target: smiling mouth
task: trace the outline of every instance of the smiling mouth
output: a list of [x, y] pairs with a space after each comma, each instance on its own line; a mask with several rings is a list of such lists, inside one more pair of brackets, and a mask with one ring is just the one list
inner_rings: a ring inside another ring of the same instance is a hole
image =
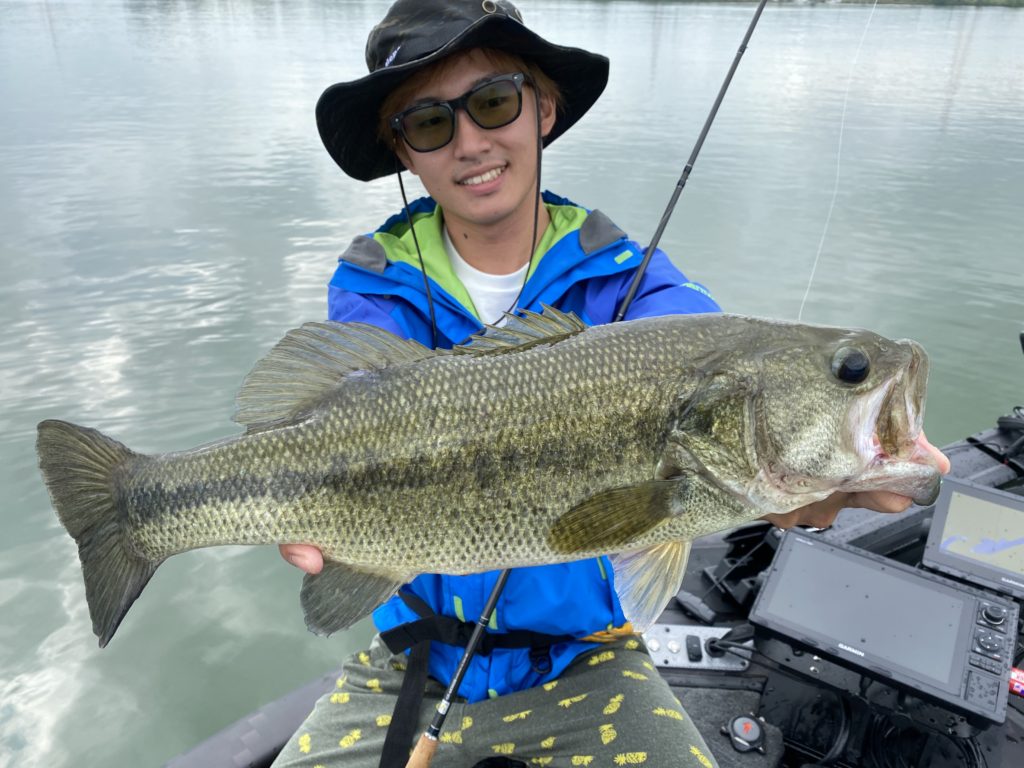
[[465, 186], [474, 186], [486, 183], [498, 178], [506, 169], [508, 165], [504, 165], [490, 170], [484, 173], [461, 180], [458, 183]]

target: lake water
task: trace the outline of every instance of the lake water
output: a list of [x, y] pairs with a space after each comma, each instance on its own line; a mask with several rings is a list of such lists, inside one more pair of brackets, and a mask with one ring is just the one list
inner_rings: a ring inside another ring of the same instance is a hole
[[[96, 426], [143, 452], [180, 449], [237, 432], [230, 418], [234, 394], [246, 371], [289, 328], [324, 315], [325, 284], [347, 242], [398, 208], [395, 180], [356, 184], [334, 167], [318, 141], [312, 108], [325, 85], [362, 75], [364, 35], [386, 8], [376, 1], [109, 0], [52, 2], [0, 0], [0, 322], [7, 329], [0, 340], [0, 766], [155, 765], [256, 707], [328, 669], [370, 636], [367, 624], [327, 640], [305, 632], [298, 601], [299, 576], [271, 549], [224, 548], [191, 553], [165, 563], [108, 648], [100, 652], [91, 631], [75, 549], [52, 513], [35, 464], [35, 423], [50, 416]], [[820, 258], [803, 317], [807, 321], [862, 326], [923, 342], [933, 363], [926, 429], [939, 445], [984, 428], [1024, 399], [1024, 361], [1016, 335], [1024, 328], [1024, 9], [862, 6], [773, 4], [766, 9], [666, 234], [662, 245], [731, 312], [795, 318], [820, 245]], [[614, 68], [606, 94], [584, 121], [545, 154], [545, 184], [580, 203], [601, 209], [642, 242], [650, 238], [752, 15], [754, 5], [521, 0], [525, 17], [542, 35], [609, 54]]]

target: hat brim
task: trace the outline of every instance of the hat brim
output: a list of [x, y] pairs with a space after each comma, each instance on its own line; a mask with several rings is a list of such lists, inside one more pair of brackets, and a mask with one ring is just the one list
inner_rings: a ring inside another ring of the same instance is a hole
[[551, 44], [516, 21], [503, 16], [485, 16], [437, 51], [408, 63], [379, 69], [357, 80], [330, 86], [322, 94], [316, 106], [316, 119], [321, 138], [329, 154], [348, 175], [359, 180], [368, 181], [394, 173], [402, 168], [399, 158], [378, 136], [379, 112], [384, 101], [394, 88], [414, 73], [456, 52], [473, 48], [488, 48], [507, 51], [537, 64], [559, 87], [563, 102], [544, 144], [548, 145], [580, 119], [598, 99], [607, 84], [609, 63], [606, 57], [580, 49]]

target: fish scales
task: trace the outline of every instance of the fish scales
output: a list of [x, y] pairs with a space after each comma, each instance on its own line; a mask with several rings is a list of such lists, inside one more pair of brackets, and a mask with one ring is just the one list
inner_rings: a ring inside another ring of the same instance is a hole
[[371, 326], [313, 322], [291, 332], [250, 372], [239, 395], [236, 420], [248, 427], [244, 434], [187, 451], [151, 456], [140, 455], [94, 430], [59, 421], [40, 422], [36, 452], [58, 517], [78, 544], [94, 632], [104, 646], [163, 559], [188, 549], [225, 544], [308, 543], [326, 555], [323, 572], [305, 577], [300, 595], [308, 627], [324, 635], [348, 627], [421, 573], [464, 573], [609, 555], [625, 617], [640, 631], [653, 623], [682, 580], [690, 539], [774, 513], [784, 513], [842, 491], [889, 490], [926, 502], [937, 494], [938, 468], [915, 450], [923, 416], [927, 358], [915, 342], [895, 342], [861, 330], [818, 327], [730, 315], [672, 316], [587, 328], [575, 317], [548, 309], [542, 316], [528, 311], [449, 353], [434, 351]]
[[[457, 573], [487, 560], [499, 541], [517, 542], [504, 553], [520, 565], [552, 561], [545, 534], [556, 516], [596, 490], [638, 482], [651, 476], [664, 431], [671, 392], [665, 378], [679, 375], [684, 366], [649, 378], [641, 388], [635, 381], [636, 369], [662, 369], [663, 349], [680, 349], [661, 331], [639, 342], [636, 333], [611, 333], [597, 345], [587, 337], [510, 356], [439, 358], [433, 365], [390, 369], [359, 378], [310, 419], [284, 429], [247, 435], [196, 451], [137, 460], [124, 477], [126, 507], [136, 527], [140, 552], [154, 559], [201, 546], [316, 541], [328, 556], [369, 567], [385, 562], [421, 570]], [[421, 509], [444, 509], [440, 522], [423, 531]], [[244, 479], [230, 468], [246, 466]]]

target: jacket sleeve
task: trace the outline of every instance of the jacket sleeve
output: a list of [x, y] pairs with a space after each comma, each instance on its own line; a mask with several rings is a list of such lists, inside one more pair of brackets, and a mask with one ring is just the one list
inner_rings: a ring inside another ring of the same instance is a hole
[[328, 319], [338, 322], [359, 322], [374, 325], [404, 338], [409, 338], [410, 334], [378, 303], [372, 297], [352, 292], [339, 287], [332, 283], [328, 287]]
[[[626, 320], [670, 314], [680, 314], [720, 312], [721, 308], [703, 285], [691, 281], [671, 263], [666, 254], [659, 249], [652, 257], [636, 294], [625, 316]], [[616, 306], [620, 306], [629, 288], [633, 275], [631, 271], [621, 285]]]

